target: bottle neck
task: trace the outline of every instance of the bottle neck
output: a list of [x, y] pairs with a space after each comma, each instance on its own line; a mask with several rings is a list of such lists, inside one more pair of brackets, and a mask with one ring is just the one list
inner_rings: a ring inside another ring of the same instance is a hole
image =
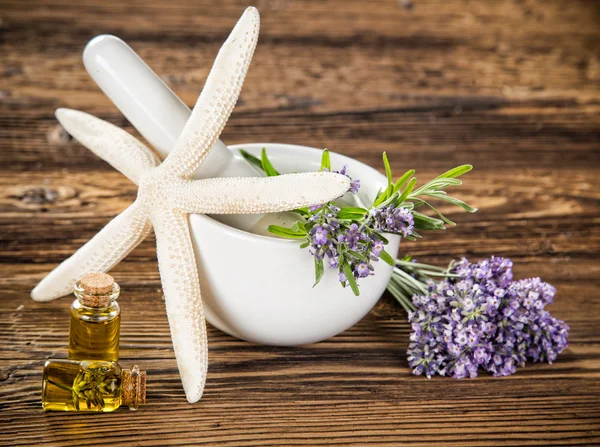
[[115, 283], [111, 291], [106, 293], [98, 294], [91, 294], [77, 284], [74, 289], [74, 295], [82, 306], [101, 309], [111, 307], [116, 301], [120, 294], [120, 287]]

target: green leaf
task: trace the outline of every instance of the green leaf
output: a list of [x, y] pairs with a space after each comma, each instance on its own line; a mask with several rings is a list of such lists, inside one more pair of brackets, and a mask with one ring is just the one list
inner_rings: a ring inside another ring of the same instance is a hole
[[415, 171], [414, 169], [408, 171], [400, 177], [394, 185], [393, 187], [392, 194], [394, 194], [398, 192], [403, 185], [407, 182], [410, 177], [414, 175]]
[[316, 224], [316, 222], [305, 222], [304, 225], [304, 227], [307, 233], [310, 233], [310, 231]]
[[322, 153], [322, 157], [320, 169], [320, 172], [327, 168], [327, 171], [331, 172], [331, 167], [330, 154], [328, 150], [329, 149], [324, 149]]
[[307, 236], [307, 232], [301, 230], [295, 231], [293, 229], [279, 226], [275, 225], [268, 225], [267, 231], [273, 234], [287, 238], [294, 239], [303, 239]]
[[295, 221], [289, 228], [295, 232], [301, 232], [305, 234], [307, 233], [306, 228], [303, 222], [299, 221]]
[[421, 205], [425, 205], [435, 212], [441, 220], [442, 220], [447, 224], [451, 226], [456, 226], [456, 223], [447, 218], [438, 210], [432, 205], [426, 201], [421, 198], [416, 198], [418, 199], [413, 199], [415, 204], [415, 208]]
[[267, 156], [266, 149], [262, 147], [261, 156], [261, 161], [262, 167], [265, 172], [267, 176], [276, 176], [280, 175], [278, 171], [275, 170]]
[[414, 228], [422, 230], [441, 230], [445, 229], [444, 222], [439, 219], [427, 216], [416, 211], [413, 211], [414, 223]]
[[345, 207], [340, 209], [337, 216], [339, 219], [343, 219], [360, 220], [364, 218], [368, 211], [366, 209], [358, 207]]
[[359, 296], [360, 294], [359, 289], [350, 266], [347, 262], [343, 262], [343, 270], [349, 284], [355, 296]]
[[411, 196], [417, 196], [421, 194], [427, 194], [431, 192], [440, 192], [445, 194], [444, 188], [451, 186], [460, 186], [462, 183], [462, 181], [457, 179], [451, 178], [437, 178], [430, 181], [416, 190]]
[[340, 208], [340, 211], [345, 211], [354, 213], [359, 214], [366, 214], [368, 210], [364, 208], [360, 207], [344, 207]]
[[376, 207], [383, 203], [393, 195], [393, 191], [394, 187], [393, 182], [391, 167], [388, 160], [386, 153], [384, 152], [382, 156], [386, 173], [387, 181], [388, 184], [386, 189], [382, 192], [378, 193], [374, 202], [372, 206]]
[[472, 170], [473, 166], [471, 165], [463, 165], [456, 167], [444, 173], [437, 177], [435, 178], [455, 178], [467, 173]]
[[440, 194], [440, 192], [436, 192], [427, 194], [428, 195], [445, 201], [462, 208], [468, 212], [473, 213], [477, 211], [477, 208], [474, 208], [462, 201], [453, 197], [444, 194]]
[[406, 199], [410, 193], [411, 193], [415, 186], [417, 181], [415, 177], [413, 177], [409, 182], [403, 192], [395, 202], [397, 206], [401, 206], [401, 205]]
[[384, 245], [388, 245], [389, 244], [389, 240], [386, 238], [380, 233], [378, 233], [377, 236], [384, 244]]
[[315, 256], [314, 260], [315, 264], [315, 276], [316, 280], [313, 286], [314, 287], [319, 283], [323, 276], [324, 272], [324, 264], [323, 259], [317, 259]]
[[370, 259], [366, 256], [357, 252], [352, 250], [348, 250], [347, 253], [351, 254], [354, 257], [361, 260], [368, 262], [369, 260]]
[[300, 245], [301, 250], [302, 249], [308, 247], [310, 245], [310, 241], [306, 241]]
[[[381, 203], [379, 200], [382, 195], [382, 191], [380, 187], [376, 195], [372, 205], [373, 207], [379, 205], [377, 204]], [[384, 199], [380, 200], [383, 201], [383, 200]]]
[[393, 189], [393, 179], [392, 174], [391, 167], [388, 160], [386, 152], [383, 152], [383, 155], [382, 155], [386, 173], [388, 183], [388, 187], [387, 191], [388, 197]]
[[463, 181], [456, 178], [444, 178], [442, 179], [434, 179], [431, 183], [437, 187], [440, 188], [444, 188], [450, 186], [458, 186], [462, 185]]
[[243, 149], [238, 150], [242, 156], [248, 163], [257, 168], [261, 171], [264, 171], [261, 160]]
[[372, 207], [377, 207], [386, 200], [386, 190], [378, 194], [377, 198], [376, 199], [373, 203]]
[[394, 258], [385, 250], [383, 250], [380, 254], [380, 259], [381, 259], [385, 262], [391, 266], [394, 266], [395, 264]]

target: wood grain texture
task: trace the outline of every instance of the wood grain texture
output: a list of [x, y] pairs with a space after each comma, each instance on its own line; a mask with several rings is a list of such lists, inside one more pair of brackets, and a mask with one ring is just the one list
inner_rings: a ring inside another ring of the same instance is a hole
[[40, 404], [41, 369], [45, 358], [66, 356], [69, 298], [43, 304], [29, 300], [29, 291], [46, 272], [74, 251], [135, 198], [136, 187], [67, 136], [52, 116], [58, 106], [80, 108], [135, 132], [87, 76], [81, 61], [81, 49], [94, 34], [111, 33], [126, 39], [188, 104], [194, 104], [217, 50], [246, 4], [241, 1], [136, 1], [0, 0], [0, 291], [0, 446], [175, 445], [263, 446], [296, 445], [416, 445], [479, 446], [600, 444], [600, 192], [600, 5], [592, 0], [557, 2], [539, 0], [433, 1], [256, 0], [262, 15], [261, 38], [242, 95], [222, 138], [229, 144], [270, 141], [328, 147], [380, 168], [380, 152], [387, 151], [395, 171], [414, 166], [423, 180], [459, 163], [471, 162], [476, 168], [457, 195], [481, 209], [475, 216], [448, 211], [459, 226], [402, 247], [426, 262], [442, 264], [457, 256], [482, 257], [493, 254], [513, 257], [516, 277], [539, 276], [557, 286], [558, 295], [550, 310], [571, 325], [570, 345], [554, 365], [529, 365], [512, 377], [497, 379], [483, 375], [475, 380], [427, 379], [410, 375], [406, 359], [409, 329], [404, 312], [387, 295], [357, 326], [323, 343], [297, 348], [276, 348], [251, 345], [209, 328], [210, 360], [206, 391], [200, 404], [187, 405], [177, 372], [162, 297], [153, 241], [148, 239], [112, 272], [123, 287], [122, 364], [137, 363], [149, 372], [148, 405], [136, 413], [124, 411], [101, 415], [44, 414]]

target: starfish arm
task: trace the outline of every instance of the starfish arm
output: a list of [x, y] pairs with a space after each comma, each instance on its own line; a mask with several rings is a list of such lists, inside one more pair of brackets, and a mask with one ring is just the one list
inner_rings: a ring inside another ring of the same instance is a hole
[[174, 148], [161, 166], [182, 177], [188, 177], [195, 172], [222, 131], [237, 101], [251, 60], [257, 43], [260, 19], [257, 9], [253, 7], [248, 7], [221, 48], [194, 109], [181, 134]]
[[208, 214], [254, 214], [284, 211], [329, 202], [343, 195], [350, 188], [350, 181], [348, 177], [339, 174], [320, 172], [291, 174], [273, 177], [259, 178], [250, 177], [238, 178], [219, 178], [200, 180], [185, 180], [176, 186], [176, 192], [170, 195], [175, 197], [174, 202], [175, 207], [189, 213]]
[[198, 273], [186, 215], [178, 210], [159, 210], [152, 212], [152, 221], [155, 229], [159, 267], [174, 350], [184, 390], [190, 404], [198, 401], [202, 396], [206, 379], [208, 363], [208, 350], [205, 318], [201, 299]]
[[56, 110], [56, 117], [61, 124], [72, 136], [98, 156], [106, 161], [137, 185], [143, 173], [149, 169], [158, 166], [160, 162], [152, 151], [130, 134], [116, 126], [86, 113], [70, 109], [62, 108]]
[[70, 257], [64, 261], [44, 278], [31, 292], [32, 298], [37, 301], [48, 301], [72, 293], [74, 285], [84, 274], [91, 272], [107, 272], [116, 265], [146, 237], [151, 229], [151, 223], [146, 213], [138, 202], [135, 202], [111, 221], [98, 233]]

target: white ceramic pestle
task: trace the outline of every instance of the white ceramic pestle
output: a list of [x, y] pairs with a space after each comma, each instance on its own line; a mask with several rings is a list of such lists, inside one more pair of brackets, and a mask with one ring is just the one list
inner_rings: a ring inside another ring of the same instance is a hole
[[[92, 39], [86, 46], [83, 53], [83, 62], [89, 74], [99, 87], [148, 142], [155, 148], [162, 160], [174, 146], [190, 115], [191, 111], [148, 65], [123, 40], [111, 35], [101, 35]], [[243, 177], [260, 176], [261, 174], [244, 160], [237, 152], [230, 151], [222, 141], [217, 139], [206, 159], [195, 174], [194, 178], [231, 177]], [[251, 230], [263, 216], [259, 215], [224, 215], [215, 217], [220, 221], [244, 230]]]

